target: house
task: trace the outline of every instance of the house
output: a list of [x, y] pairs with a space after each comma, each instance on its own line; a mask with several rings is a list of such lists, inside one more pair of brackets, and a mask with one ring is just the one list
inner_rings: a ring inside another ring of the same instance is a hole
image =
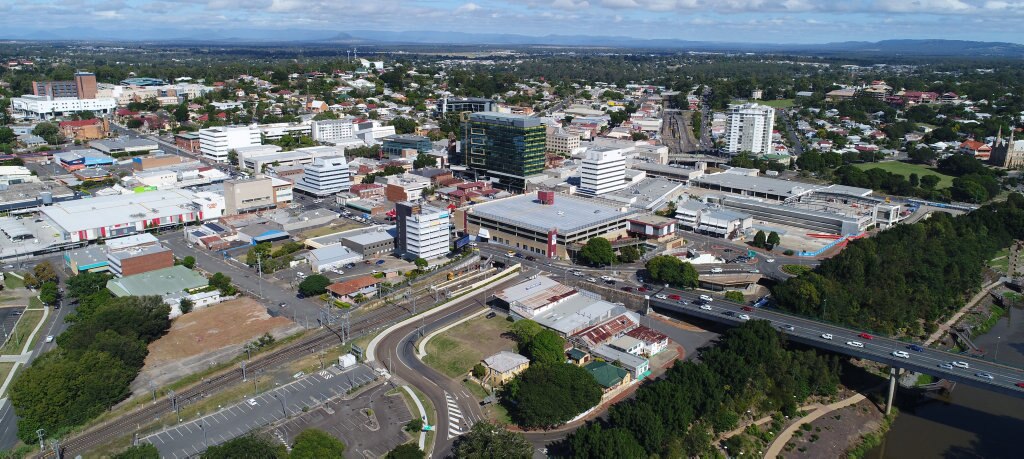
[[630, 373], [626, 370], [602, 361], [595, 361], [586, 364], [583, 368], [591, 374], [606, 394], [615, 390], [618, 388], [628, 384], [632, 379]]
[[502, 385], [527, 369], [530, 363], [529, 359], [519, 354], [507, 351], [502, 351], [484, 359], [483, 364], [487, 371], [483, 381], [493, 386]]
[[634, 379], [643, 379], [649, 372], [649, 363], [647, 359], [612, 347], [606, 344], [602, 344], [591, 349], [591, 351], [595, 357], [599, 357], [607, 362], [616, 362], [623, 368], [629, 371]]
[[342, 282], [334, 283], [327, 287], [328, 293], [336, 300], [349, 303], [354, 303], [357, 296], [367, 297], [371, 297], [375, 295], [377, 291], [377, 285], [384, 280], [369, 276], [365, 276]]
[[590, 354], [586, 351], [578, 348], [574, 348], [567, 351], [568, 362], [578, 366], [582, 366], [588, 363], [592, 360]]
[[633, 338], [644, 344], [640, 351], [640, 355], [649, 357], [657, 354], [668, 347], [669, 339], [666, 335], [642, 325], [627, 332], [625, 336]]
[[961, 153], [973, 155], [980, 160], [986, 161], [990, 158], [992, 151], [992, 147], [984, 143], [972, 139], [968, 139], [959, 145], [959, 149]]

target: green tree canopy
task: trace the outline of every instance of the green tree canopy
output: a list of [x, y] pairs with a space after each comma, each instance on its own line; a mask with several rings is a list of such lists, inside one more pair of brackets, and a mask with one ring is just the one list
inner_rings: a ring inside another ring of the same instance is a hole
[[345, 445], [339, 440], [323, 430], [315, 429], [306, 429], [297, 435], [294, 441], [289, 457], [293, 459], [309, 459], [332, 458], [338, 458], [342, 457], [345, 450]]
[[195, 257], [191, 256], [187, 256], [182, 259], [182, 265], [189, 269], [194, 269], [196, 262], [196, 261]]
[[599, 237], [596, 237], [589, 240], [582, 248], [579, 253], [579, 258], [585, 263], [594, 266], [604, 266], [611, 265], [614, 261], [616, 257], [615, 253], [607, 239]]
[[527, 350], [528, 356], [533, 363], [550, 363], [548, 364], [563, 363], [565, 360], [565, 340], [552, 330], [545, 329], [534, 335], [527, 345]]
[[645, 266], [649, 276], [654, 281], [658, 283], [667, 283], [673, 286], [681, 288], [694, 288], [698, 286], [699, 275], [696, 270], [690, 263], [685, 262], [674, 256], [661, 255], [650, 259]]
[[530, 428], [541, 427], [551, 427], [562, 424], [597, 404], [601, 400], [602, 390], [588, 370], [571, 364], [558, 363], [532, 365], [526, 370], [506, 385], [502, 393], [502, 400], [514, 422], [521, 426]]
[[780, 244], [781, 240], [779, 234], [775, 231], [771, 231], [768, 235], [766, 239], [766, 243], [769, 249], [773, 249], [776, 246]]
[[120, 453], [113, 455], [111, 459], [160, 459], [160, 454], [156, 447], [150, 443], [142, 443], [138, 445], [130, 447], [126, 450]]
[[515, 337], [521, 348], [525, 348], [526, 346], [533, 338], [537, 334], [543, 329], [537, 322], [527, 319], [523, 319], [515, 322], [510, 326], [510, 331]]
[[58, 291], [58, 287], [56, 283], [52, 281], [44, 282], [40, 289], [39, 298], [45, 305], [53, 305], [57, 303], [59, 298]]
[[219, 445], [209, 447], [206, 451], [202, 453], [201, 458], [206, 459], [288, 459], [288, 453], [284, 445], [267, 436], [252, 434], [248, 434], [228, 441]]
[[532, 446], [522, 433], [512, 432], [500, 425], [496, 425], [486, 421], [480, 421], [473, 425], [470, 431], [459, 438], [453, 446], [454, 456], [461, 459], [491, 459], [495, 458], [512, 459], [527, 459], [532, 457]]
[[766, 246], [766, 242], [767, 238], [766, 233], [762, 230], [758, 230], [754, 237], [752, 245], [756, 247], [762, 248]]
[[323, 275], [319, 274], [315, 274], [309, 276], [300, 283], [298, 287], [298, 290], [301, 295], [305, 297], [310, 297], [319, 295], [326, 293], [326, 289], [331, 283], [330, 279]]
[[426, 457], [424, 452], [414, 443], [406, 443], [397, 446], [387, 453], [385, 457], [387, 459], [423, 459]]

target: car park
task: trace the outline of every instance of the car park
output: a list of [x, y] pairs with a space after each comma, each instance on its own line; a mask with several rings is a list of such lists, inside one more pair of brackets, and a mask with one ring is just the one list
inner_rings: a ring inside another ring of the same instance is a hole
[[859, 348], [864, 348], [864, 344], [860, 342], [854, 341], [848, 341], [845, 343], [849, 346]]
[[995, 378], [990, 373], [984, 372], [975, 373], [975, 376], [983, 379], [993, 380]]
[[828, 340], [832, 340], [833, 339], [833, 335], [828, 333], [820, 334], [821, 338]]
[[249, 398], [247, 401], [248, 404], [252, 406], [257, 406], [258, 404], [254, 398]]
[[969, 369], [969, 365], [967, 362], [961, 361], [952, 361], [954, 362], [950, 362], [952, 366], [963, 369]]
[[909, 359], [910, 355], [906, 351], [902, 351], [898, 350], [897, 351], [893, 351], [891, 354], [895, 357], [906, 359]]
[[700, 309], [708, 311], [712, 310], [712, 307], [709, 305], [705, 304], [701, 304], [700, 307]]

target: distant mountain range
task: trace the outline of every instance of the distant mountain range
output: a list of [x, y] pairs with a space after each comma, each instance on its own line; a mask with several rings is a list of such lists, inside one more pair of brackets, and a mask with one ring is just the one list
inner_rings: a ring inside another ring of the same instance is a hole
[[0, 39], [31, 40], [140, 42], [187, 42], [217, 44], [251, 44], [270, 45], [274, 44], [367, 45], [441, 45], [446, 44], [468, 46], [559, 46], [662, 49], [713, 52], [765, 52], [788, 53], [921, 56], [952, 56], [1024, 58], [1024, 45], [1013, 43], [931, 39], [904, 39], [873, 42], [855, 41], [813, 44], [744, 43], [682, 40], [676, 39], [645, 39], [622, 36], [557, 35], [535, 36], [515, 34], [450, 32], [436, 31], [389, 31], [355, 30], [342, 33], [325, 30], [222, 30], [184, 31], [180, 29], [159, 29], [107, 31], [85, 28], [66, 28], [41, 31], [0, 32]]

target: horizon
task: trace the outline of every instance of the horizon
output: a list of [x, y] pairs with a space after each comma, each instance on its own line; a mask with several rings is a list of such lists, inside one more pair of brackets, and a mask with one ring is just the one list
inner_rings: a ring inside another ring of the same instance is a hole
[[[349, 32], [519, 35], [535, 39], [552, 36], [642, 40], [678, 40], [721, 43], [798, 45], [895, 40], [956, 40], [1024, 44], [1024, 32], [1013, 27], [1024, 12], [1013, 3], [987, 0], [916, 0], [908, 1], [856, 0], [839, 4], [825, 0], [514, 0], [510, 1], [412, 0], [383, 0], [371, 3], [346, 0], [254, 0], [238, 3], [225, 0], [186, 0], [179, 2], [160, 0], [20, 0], [0, 5], [0, 24], [5, 30], [0, 39], [25, 40], [98, 40], [127, 41], [229, 39], [287, 42], [324, 40]], [[287, 33], [293, 36], [264, 40], [262, 34]], [[75, 26], [56, 28], [52, 25], [70, 22]]]

